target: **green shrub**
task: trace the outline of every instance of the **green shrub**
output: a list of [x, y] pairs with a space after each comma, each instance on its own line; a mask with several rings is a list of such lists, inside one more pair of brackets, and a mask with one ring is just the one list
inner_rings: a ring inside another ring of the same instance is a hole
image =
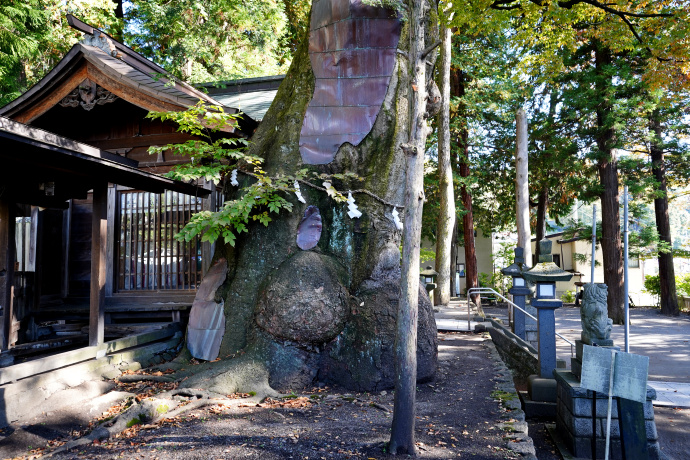
[[644, 287], [643, 292], [650, 294], [655, 298], [657, 308], [661, 307], [660, 306], [660, 280], [659, 275], [645, 275]]
[[562, 294], [561, 299], [564, 303], [574, 303], [575, 301], [575, 294], [574, 290], [567, 290]]
[[676, 276], [676, 287], [678, 296], [690, 296], [690, 274], [685, 274], [687, 275], [682, 275]]

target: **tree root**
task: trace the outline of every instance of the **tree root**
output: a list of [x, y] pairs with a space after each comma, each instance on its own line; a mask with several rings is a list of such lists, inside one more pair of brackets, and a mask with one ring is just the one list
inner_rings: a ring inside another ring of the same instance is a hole
[[162, 382], [167, 383], [176, 381], [177, 379], [173, 377], [164, 375], [162, 376], [157, 375], [139, 374], [123, 374], [116, 378], [123, 383], [132, 383], [145, 381]]
[[[136, 403], [112, 419], [101, 423], [86, 436], [70, 441], [45, 456], [51, 456], [84, 445], [116, 436], [128, 428], [139, 424], [155, 425], [166, 419], [171, 419], [193, 410], [209, 406], [220, 405], [228, 407], [244, 405], [256, 405], [267, 397], [279, 397], [279, 393], [272, 389], [268, 383], [268, 372], [261, 360], [241, 359], [207, 364], [194, 369], [200, 372], [182, 380], [179, 388], [164, 392]], [[127, 374], [119, 377], [120, 381], [129, 382], [146, 381], [169, 382], [176, 381], [170, 376], [155, 376], [143, 374]], [[225, 396], [237, 392], [252, 394], [251, 398], [232, 399]]]

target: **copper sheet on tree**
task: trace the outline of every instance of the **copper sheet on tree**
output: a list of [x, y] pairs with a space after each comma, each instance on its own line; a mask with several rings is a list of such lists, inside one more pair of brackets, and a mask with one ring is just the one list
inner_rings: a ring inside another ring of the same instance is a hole
[[332, 162], [340, 146], [346, 142], [357, 146], [371, 130], [383, 102], [395, 64], [396, 50], [400, 34], [400, 23], [392, 10], [365, 5], [359, 0], [315, 0], [312, 9], [310, 32], [309, 54], [315, 77], [315, 90], [305, 115], [300, 138], [300, 153], [305, 164], [326, 164]]
[[298, 226], [297, 233], [297, 244], [301, 249], [306, 250], [314, 248], [318, 244], [322, 231], [322, 219], [319, 210], [316, 206], [309, 206], [305, 211], [304, 215]]
[[210, 268], [204, 277], [197, 291], [190, 313], [187, 334], [187, 347], [195, 358], [212, 361], [218, 357], [220, 347], [225, 330], [224, 302], [216, 303], [214, 299], [217, 290], [225, 281], [227, 274], [227, 261], [222, 257]]

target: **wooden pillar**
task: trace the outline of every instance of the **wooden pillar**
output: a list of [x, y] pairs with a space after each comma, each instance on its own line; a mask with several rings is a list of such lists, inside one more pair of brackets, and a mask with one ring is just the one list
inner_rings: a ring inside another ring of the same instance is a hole
[[14, 204], [0, 198], [0, 302], [3, 308], [2, 341], [1, 346], [2, 351], [8, 350], [11, 342], [12, 326], [14, 315], [13, 308], [14, 286], [14, 272], [16, 256], [15, 232], [16, 224], [15, 219]]
[[61, 296], [64, 300], [69, 294], [70, 280], [69, 260], [71, 237], [72, 213], [72, 200], [69, 200], [68, 209], [64, 210], [63, 215], [62, 244], [61, 284]]
[[116, 230], [115, 226], [117, 222], [118, 205], [117, 198], [117, 189], [115, 184], [108, 185], [107, 202], [107, 218], [106, 269], [106, 280], [105, 295], [109, 297], [113, 295], [114, 287], [115, 248]]
[[[38, 206], [31, 206], [31, 235], [30, 262], [33, 266], [34, 272], [34, 277], [32, 282], [33, 292], [33, 298], [29, 305], [31, 311], [39, 311], [42, 292], [42, 284], [43, 278], [42, 274], [43, 256], [43, 249], [44, 215]], [[16, 314], [20, 319], [25, 317], [30, 311], [22, 310], [15, 308]]]
[[91, 254], [90, 324], [89, 329], [89, 345], [94, 346], [102, 344], [104, 339], [105, 295], [107, 248], [107, 208], [108, 184], [104, 182], [94, 186], [93, 193], [92, 231]]
[[[203, 187], [208, 190], [211, 190], [211, 194], [207, 198], [202, 201], [202, 207], [204, 211], [209, 211], [213, 212], [217, 210], [216, 192], [215, 194], [216, 187], [215, 183], [211, 181], [204, 181]], [[215, 249], [215, 243], [206, 242], [202, 242], [202, 276], [204, 276], [210, 267], [212, 258], [213, 258]]]

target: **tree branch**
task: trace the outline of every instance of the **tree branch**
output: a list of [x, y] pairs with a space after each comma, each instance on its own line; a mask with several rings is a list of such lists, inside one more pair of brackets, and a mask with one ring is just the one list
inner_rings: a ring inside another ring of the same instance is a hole
[[[571, 0], [567, 1], [558, 1], [558, 6], [568, 9], [577, 4], [584, 3], [601, 9], [612, 14], [622, 17], [626, 16], [640, 18], [669, 17], [673, 17], [673, 13], [635, 13], [617, 10], [595, 0]], [[534, 3], [541, 6], [542, 0], [529, 0]]]
[[437, 41], [437, 42], [427, 47], [421, 52], [420, 56], [420, 60], [425, 60], [428, 55], [437, 47], [441, 45], [441, 41]]

